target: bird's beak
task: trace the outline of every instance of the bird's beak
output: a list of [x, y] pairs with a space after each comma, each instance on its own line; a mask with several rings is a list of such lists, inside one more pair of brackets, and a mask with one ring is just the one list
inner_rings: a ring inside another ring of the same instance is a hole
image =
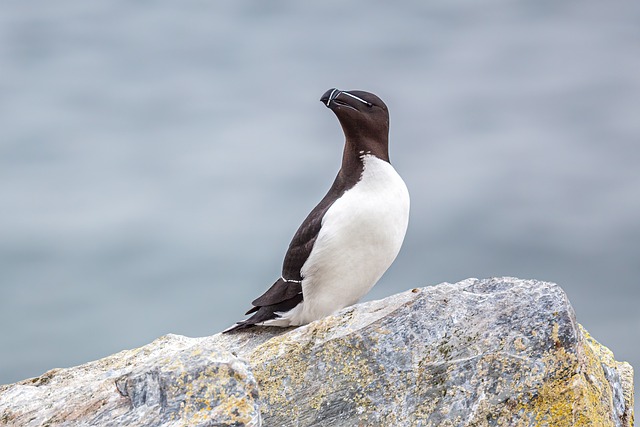
[[[333, 88], [324, 93], [320, 100], [322, 102], [329, 108], [330, 108], [337, 103], [341, 106], [347, 107], [354, 110], [359, 110], [350, 102], [354, 101], [347, 102], [348, 99], [354, 100], [366, 105], [366, 106], [371, 107], [372, 105], [371, 103], [347, 91], [342, 91], [336, 88]], [[344, 95], [349, 98], [342, 97], [342, 99], [338, 100], [339, 95]]]
[[331, 102], [337, 98], [337, 97], [341, 92], [340, 90], [336, 88], [332, 88], [325, 92], [320, 99], [320, 101], [324, 103], [327, 107], [330, 107]]

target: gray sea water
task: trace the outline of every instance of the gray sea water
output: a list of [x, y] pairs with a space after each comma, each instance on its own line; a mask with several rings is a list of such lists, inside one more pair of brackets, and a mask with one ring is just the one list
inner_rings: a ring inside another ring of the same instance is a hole
[[284, 252], [299, 223], [327, 190], [338, 170], [343, 139], [336, 119], [318, 100], [329, 87], [370, 90], [385, 100], [391, 110], [391, 158], [412, 194], [412, 217], [405, 244], [396, 262], [366, 299], [379, 298], [414, 287], [467, 278], [505, 275], [556, 281], [566, 290], [581, 323], [620, 359], [640, 367], [640, 2], [473, 1], [342, 2], [246, 1], [112, 2], [2, 2], [0, 13], [0, 383], [8, 383], [55, 368], [75, 365], [146, 343], [166, 333], [208, 336], [241, 319], [250, 302], [278, 277]]

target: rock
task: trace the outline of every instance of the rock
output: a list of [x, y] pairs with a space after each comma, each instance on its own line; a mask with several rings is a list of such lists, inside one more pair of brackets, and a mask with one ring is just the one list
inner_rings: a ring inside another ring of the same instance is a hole
[[36, 378], [0, 388], [0, 424], [16, 426], [90, 425], [95, 426], [144, 426], [199, 425], [213, 419], [222, 425], [260, 425], [257, 384], [249, 366], [227, 351], [216, 348], [214, 341], [169, 335], [139, 349], [120, 352], [107, 358], [68, 369], [56, 369]]
[[124, 352], [74, 368], [53, 370], [38, 378], [0, 387], [0, 424], [27, 426], [55, 425], [120, 426], [408, 426], [606, 426], [625, 427], [633, 425], [633, 371], [629, 364], [615, 361], [612, 353], [589, 336], [579, 325], [565, 294], [556, 284], [510, 278], [499, 278], [483, 280], [469, 279], [461, 282], [411, 290], [382, 300], [360, 304], [298, 329], [266, 328], [203, 338], [191, 338], [169, 335], [138, 349]]

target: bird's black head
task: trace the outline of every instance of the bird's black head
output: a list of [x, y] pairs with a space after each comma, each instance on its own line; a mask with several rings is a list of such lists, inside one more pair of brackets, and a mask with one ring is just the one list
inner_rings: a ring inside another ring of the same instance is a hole
[[351, 144], [354, 149], [368, 151], [380, 158], [388, 161], [388, 150], [389, 116], [387, 107], [382, 100], [372, 93], [357, 90], [349, 91], [343, 91], [334, 88], [327, 91], [320, 99], [337, 117], [341, 125], [347, 141], [347, 145]]

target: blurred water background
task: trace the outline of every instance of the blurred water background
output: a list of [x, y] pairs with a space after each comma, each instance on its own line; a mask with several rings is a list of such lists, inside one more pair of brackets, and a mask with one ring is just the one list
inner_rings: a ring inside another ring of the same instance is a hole
[[284, 252], [299, 223], [327, 190], [339, 167], [343, 138], [336, 118], [317, 100], [330, 87], [370, 90], [385, 100], [391, 110], [391, 158], [412, 194], [412, 218], [400, 257], [366, 299], [376, 299], [414, 287], [467, 278], [509, 275], [557, 282], [566, 290], [581, 323], [618, 357], [640, 368], [640, 53], [640, 2], [406, 1], [250, 2], [246, 1], [112, 2], [2, 2], [0, 11], [0, 383], [13, 382], [58, 367], [68, 367], [147, 343], [165, 333], [208, 336], [241, 319], [250, 302], [278, 277]]

